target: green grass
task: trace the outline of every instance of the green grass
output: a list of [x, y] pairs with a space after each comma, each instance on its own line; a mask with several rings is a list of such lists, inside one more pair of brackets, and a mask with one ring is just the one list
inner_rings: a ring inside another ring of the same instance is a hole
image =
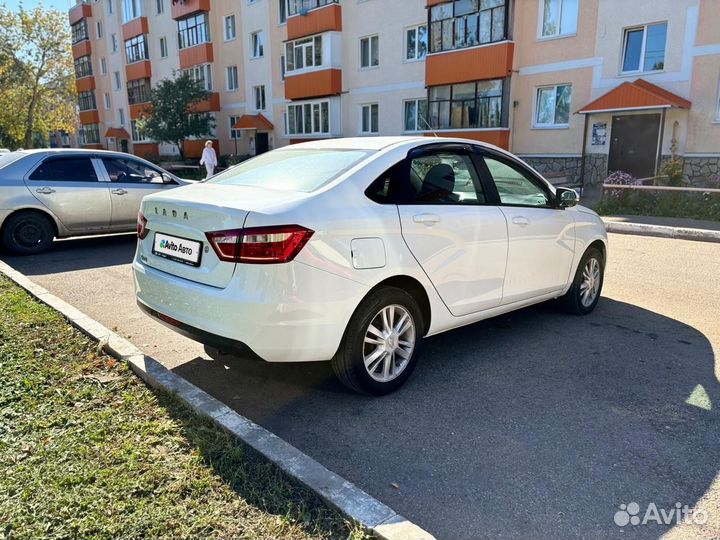
[[59, 314], [34, 300], [24, 291], [0, 275], [0, 534], [0, 538], [349, 538], [362, 538], [363, 533], [325, 505], [307, 490], [293, 483], [272, 465], [250, 451], [206, 419], [196, 416], [173, 396], [148, 389], [125, 365], [98, 351], [96, 344], [76, 331]]

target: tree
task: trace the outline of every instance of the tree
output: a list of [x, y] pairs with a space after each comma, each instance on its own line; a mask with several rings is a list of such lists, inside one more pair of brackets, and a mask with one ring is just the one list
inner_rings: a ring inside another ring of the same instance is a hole
[[184, 159], [184, 140], [190, 137], [200, 137], [207, 136], [215, 125], [209, 114], [199, 112], [199, 105], [210, 97], [210, 92], [206, 91], [200, 82], [193, 79], [188, 73], [175, 73], [173, 78], [164, 79], [158, 82], [151, 92], [150, 103], [137, 123], [137, 128], [152, 140], [172, 144], [177, 147], [182, 159]]
[[33, 147], [35, 133], [39, 134], [44, 141], [50, 132], [60, 129], [74, 132], [77, 120], [77, 100], [76, 96], [70, 34], [67, 22], [67, 15], [55, 10], [44, 10], [41, 6], [27, 11], [21, 5], [17, 13], [11, 12], [4, 3], [0, 8], [0, 106], [0, 136], [6, 145]]

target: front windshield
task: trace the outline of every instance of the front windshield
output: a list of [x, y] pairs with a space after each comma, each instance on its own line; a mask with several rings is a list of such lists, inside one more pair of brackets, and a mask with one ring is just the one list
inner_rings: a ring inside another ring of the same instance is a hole
[[310, 192], [317, 190], [368, 157], [373, 152], [368, 150], [299, 149], [283, 149], [260, 155], [209, 179], [208, 183], [244, 186], [256, 186], [276, 190]]

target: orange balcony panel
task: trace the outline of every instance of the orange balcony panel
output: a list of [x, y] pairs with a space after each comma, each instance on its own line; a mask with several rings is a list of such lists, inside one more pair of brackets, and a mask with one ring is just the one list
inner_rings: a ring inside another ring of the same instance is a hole
[[88, 111], [80, 111], [79, 116], [80, 124], [86, 125], [87, 124], [95, 124], [99, 123], [99, 114], [97, 110], [92, 110]]
[[180, 0], [172, 4], [171, 13], [172, 18], [177, 20], [201, 11], [210, 12], [210, 0]]
[[133, 153], [138, 156], [143, 158], [150, 157], [156, 159], [159, 155], [159, 147], [158, 143], [133, 143]]
[[95, 84], [95, 80], [93, 76], [87, 76], [89, 77], [84, 77], [76, 80], [76, 89], [78, 93], [93, 90], [96, 88]]
[[286, 99], [300, 99], [340, 94], [342, 90], [342, 72], [338, 69], [329, 69], [285, 77], [285, 95]]
[[[437, 135], [461, 138], [474, 140], [494, 145], [507, 150], [509, 149], [509, 145], [510, 129], [498, 129], [496, 130], [458, 131], [445, 132], [441, 130], [436, 131]], [[430, 137], [434, 137], [435, 133], [427, 132], [425, 136]]]
[[426, 7], [430, 8], [431, 7], [440, 4], [447, 3], [452, 0], [427, 0], [426, 3]]
[[86, 3], [78, 3], [69, 10], [69, 21], [70, 25], [75, 24], [84, 18], [92, 17], [92, 8], [90, 4]]
[[213, 62], [213, 48], [211, 42], [198, 45], [180, 50], [179, 53], [179, 64], [181, 69], [187, 69], [193, 66], [200, 64]]
[[130, 117], [133, 121], [139, 118], [144, 115], [143, 114], [151, 112], [152, 108], [150, 102], [145, 102], [147, 103], [129, 104], [129, 111]]
[[296, 39], [306, 36], [312, 35], [327, 31], [342, 31], [342, 12], [339, 4], [332, 4], [327, 6], [309, 11], [307, 15], [296, 15], [287, 19], [287, 32], [289, 40]]
[[191, 111], [196, 113], [209, 112], [213, 112], [220, 111], [220, 94], [216, 92], [210, 95], [209, 99], [200, 102], [194, 106], [191, 107]]
[[510, 42], [504, 42], [498, 44], [429, 55], [426, 59], [426, 86], [432, 86], [443, 85], [487, 79], [495, 79], [507, 77], [511, 74], [513, 61], [514, 44]]
[[124, 41], [140, 35], [147, 34], [148, 32], [148, 22], [146, 17], [138, 17], [122, 25], [122, 37]]
[[91, 42], [88, 40], [84, 40], [72, 45], [72, 53], [73, 59], [77, 59], [83, 56], [90, 55], [92, 51]]
[[[206, 141], [206, 139], [201, 140], [184, 140], [183, 145], [184, 156], [187, 160], [187, 158], [200, 158], [202, 155]], [[221, 156], [220, 151], [219, 144], [218, 140], [209, 139], [207, 140], [212, 140], [215, 151], [218, 156]]]
[[82, 148], [87, 149], [91, 149], [100, 150], [104, 149], [103, 145], [98, 143], [95, 143], [91, 144], [86, 144], [82, 145]]
[[144, 61], [136, 62], [125, 66], [126, 76], [127, 81], [130, 81], [147, 78], [150, 78], [152, 73], [150, 61], [146, 60]]

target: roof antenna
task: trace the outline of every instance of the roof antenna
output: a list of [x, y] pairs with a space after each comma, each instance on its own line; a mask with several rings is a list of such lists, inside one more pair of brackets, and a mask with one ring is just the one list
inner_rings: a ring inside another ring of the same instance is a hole
[[430, 125], [427, 121], [425, 117], [421, 115], [419, 115], [419, 117], [433, 135], [435, 138], [439, 138], [439, 136], [436, 132]]

